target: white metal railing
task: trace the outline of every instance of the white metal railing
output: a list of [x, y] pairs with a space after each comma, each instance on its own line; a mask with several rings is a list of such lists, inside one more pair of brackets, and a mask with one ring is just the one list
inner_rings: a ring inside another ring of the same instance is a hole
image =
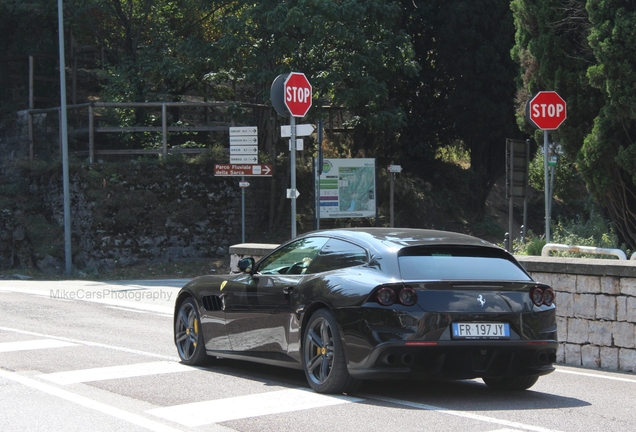
[[636, 252], [635, 252], [631, 255], [630, 260], [636, 260]]
[[[627, 258], [625, 253], [619, 249], [613, 249], [584, 246], [575, 246], [549, 243], [542, 248], [541, 256], [545, 257], [550, 256], [550, 251], [572, 252], [576, 253], [610, 255], [616, 256], [621, 260], [626, 260]], [[636, 251], [631, 257], [632, 260], [636, 260]]]

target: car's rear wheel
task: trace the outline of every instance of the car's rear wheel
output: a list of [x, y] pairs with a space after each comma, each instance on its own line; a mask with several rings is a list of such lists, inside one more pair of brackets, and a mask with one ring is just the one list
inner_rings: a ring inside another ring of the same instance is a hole
[[184, 300], [179, 307], [175, 322], [175, 327], [174, 331], [176, 344], [179, 356], [184, 364], [193, 365], [201, 365], [206, 361], [207, 357], [203, 341], [203, 335], [201, 329], [201, 324], [196, 303], [194, 299], [190, 297]]
[[321, 393], [345, 393], [352, 392], [358, 389], [361, 382], [351, 377], [347, 369], [342, 342], [339, 335], [336, 321], [332, 313], [326, 309], [319, 309], [310, 318], [304, 334], [302, 351], [304, 372], [310, 385], [314, 391]]
[[483, 378], [483, 380], [488, 387], [495, 390], [512, 391], [518, 391], [525, 390], [533, 386], [538, 380], [538, 376], [529, 376], [527, 377], [515, 377], [493, 378]]

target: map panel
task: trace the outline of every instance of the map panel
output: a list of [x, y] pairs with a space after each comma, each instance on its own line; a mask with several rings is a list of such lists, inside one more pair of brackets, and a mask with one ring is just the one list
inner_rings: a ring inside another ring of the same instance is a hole
[[320, 177], [320, 218], [376, 217], [375, 159], [367, 158], [360, 159], [324, 159], [323, 164], [323, 171]]

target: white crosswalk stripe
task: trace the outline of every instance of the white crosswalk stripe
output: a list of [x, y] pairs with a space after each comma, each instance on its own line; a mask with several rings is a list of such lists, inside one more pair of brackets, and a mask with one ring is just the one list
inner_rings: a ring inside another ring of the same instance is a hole
[[180, 363], [168, 361], [161, 361], [157, 362], [151, 362], [117, 366], [86, 369], [38, 375], [37, 377], [62, 385], [66, 385], [75, 383], [107, 380], [136, 377], [181, 372], [195, 371], [197, 369], [193, 367], [184, 365]]
[[39, 339], [37, 340], [11, 342], [4, 342], [0, 343], [0, 353], [19, 351], [55, 348], [75, 346], [78, 344], [52, 339]]
[[331, 396], [319, 394], [309, 390], [291, 389], [215, 400], [205, 401], [154, 409], [145, 412], [164, 419], [190, 427], [202, 426], [207, 424], [218, 423], [252, 417], [290, 412], [362, 401], [362, 399], [346, 396]]

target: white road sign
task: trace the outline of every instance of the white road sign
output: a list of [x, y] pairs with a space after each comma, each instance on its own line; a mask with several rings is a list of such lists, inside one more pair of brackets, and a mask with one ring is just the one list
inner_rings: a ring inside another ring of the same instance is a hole
[[[296, 150], [301, 151], [304, 149], [304, 143], [303, 139], [296, 139]], [[292, 143], [290, 138], [289, 143], [289, 151], [293, 150], [292, 149]]]
[[230, 145], [257, 145], [258, 143], [258, 138], [255, 136], [230, 136], [229, 141], [230, 139]]
[[258, 162], [258, 156], [256, 155], [230, 155], [230, 164], [257, 164]]
[[294, 198], [298, 198], [300, 194], [297, 189], [292, 189], [290, 188], [285, 191], [287, 192], [286, 197], [290, 199], [294, 196], [296, 197]]
[[230, 154], [233, 155], [257, 155], [258, 153], [258, 146], [251, 146], [242, 145], [238, 146], [230, 146]]
[[[315, 126], [311, 124], [297, 124], [296, 127], [296, 137], [303, 136], [308, 136], [312, 134], [315, 128]], [[282, 125], [281, 128], [281, 137], [285, 138], [286, 137], [291, 137], [291, 125]]]
[[258, 128], [255, 126], [242, 126], [240, 127], [231, 127], [229, 128], [229, 132], [230, 136], [256, 136], [258, 133]]

